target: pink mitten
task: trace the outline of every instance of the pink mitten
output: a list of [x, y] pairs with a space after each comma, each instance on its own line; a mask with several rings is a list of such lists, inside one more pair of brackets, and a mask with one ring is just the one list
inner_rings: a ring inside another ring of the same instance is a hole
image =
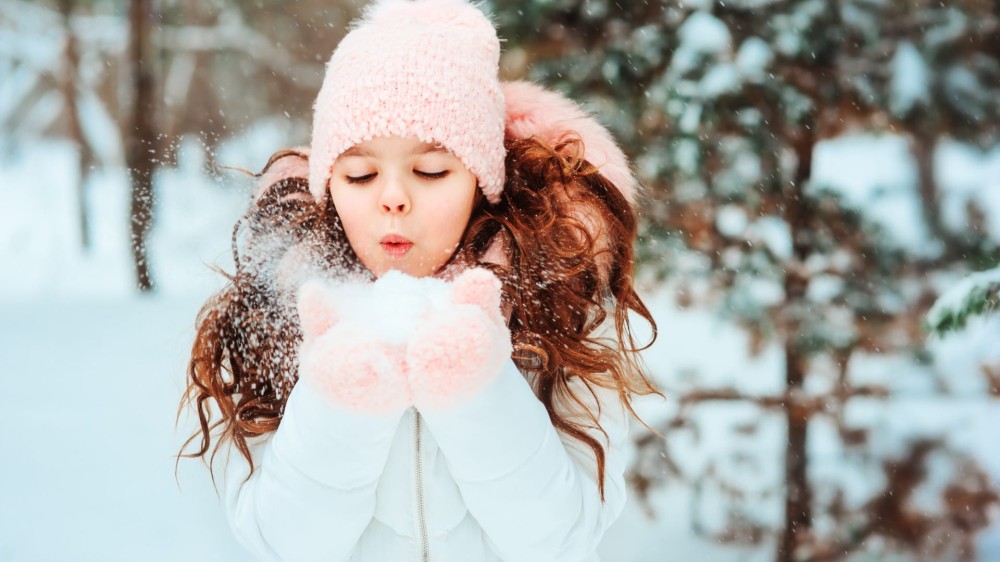
[[443, 310], [436, 310], [409, 342], [406, 351], [406, 361], [414, 404], [420, 409], [444, 409], [458, 404], [470, 398], [485, 388], [501, 371], [512, 350], [509, 331], [500, 310], [500, 281], [486, 269], [469, 269], [458, 276], [452, 285], [449, 305]]
[[389, 344], [357, 324], [345, 322], [339, 316], [335, 297], [320, 281], [310, 281], [302, 286], [299, 294], [298, 307], [304, 339], [300, 353], [300, 377], [336, 405], [352, 411], [374, 414], [386, 414], [403, 411], [412, 402], [406, 377], [402, 346]]

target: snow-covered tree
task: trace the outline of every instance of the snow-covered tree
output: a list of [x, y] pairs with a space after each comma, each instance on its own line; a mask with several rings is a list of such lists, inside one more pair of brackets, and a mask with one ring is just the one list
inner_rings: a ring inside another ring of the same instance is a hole
[[[280, 121], [289, 137], [270, 139], [274, 147], [299, 144], [307, 140], [311, 106], [323, 74], [323, 64], [365, 1], [299, 0], [295, 3], [169, 0], [150, 0], [142, 5], [142, 18], [131, 17], [135, 3], [82, 0], [11, 0], [0, 3], [0, 34], [7, 40], [0, 52], [0, 129], [0, 157], [15, 155], [18, 146], [44, 138], [68, 138], [80, 146], [79, 232], [83, 247], [88, 244], [87, 179], [94, 168], [127, 167], [136, 183], [128, 222], [132, 235], [121, 244], [131, 244], [139, 288], [150, 289], [153, 284], [144, 242], [155, 222], [156, 177], [158, 169], [175, 165], [181, 138], [189, 135], [199, 139], [204, 149], [206, 167], [215, 169], [214, 151], [221, 142], [267, 120]], [[146, 26], [141, 64], [136, 64], [136, 21]]]
[[[942, 226], [935, 171], [930, 156], [939, 139], [951, 137], [988, 148], [997, 142], [1000, 55], [996, 8], [984, 2], [879, 2], [868, 0], [675, 0], [624, 3], [601, 0], [540, 0], [529, 2], [493, 1], [503, 35], [512, 41], [503, 63], [506, 71], [560, 87], [588, 103], [626, 145], [649, 192], [640, 257], [677, 287], [682, 303], [708, 305], [747, 330], [758, 349], [779, 345], [785, 360], [784, 393], [758, 397], [736, 388], [684, 389], [676, 399], [685, 404], [740, 400], [783, 415], [787, 430], [783, 484], [784, 521], [774, 527], [733, 503], [735, 516], [713, 531], [718, 539], [760, 541], [762, 534], [776, 533], [778, 560], [829, 559], [863, 548], [870, 535], [880, 535], [901, 550], [927, 554], [931, 535], [908, 535], [900, 530], [920, 517], [906, 511], [903, 491], [887, 495], [881, 512], [868, 504], [846, 508], [838, 499], [846, 483], [810, 479], [808, 434], [814, 419], [832, 419], [845, 442], [861, 448], [871, 431], [846, 423], [844, 412], [854, 398], [893, 400], [892, 381], [877, 385], [855, 382], [849, 369], [855, 355], [899, 355], [917, 365], [927, 356], [920, 322], [937, 289], [928, 273], [963, 272], [973, 265], [1000, 263], [999, 241], [980, 228], [954, 232]], [[921, 240], [906, 244], [890, 227], [814, 178], [813, 159], [819, 143], [852, 130], [889, 131], [910, 137], [919, 178], [908, 197], [925, 212], [917, 219]], [[948, 529], [958, 550], [985, 524], [958, 526], [943, 516], [921, 521]], [[656, 459], [671, 459], [660, 438], [644, 440]], [[659, 429], [666, 435], [691, 421], [675, 418]], [[925, 442], [913, 443], [913, 463], [926, 459]], [[636, 476], [641, 489], [662, 474], [662, 470]], [[671, 479], [682, 476], [666, 462]], [[994, 497], [986, 485], [978, 497]]]
[[[979, 272], [969, 275], [943, 294], [928, 312], [926, 319], [928, 328], [938, 335], [960, 330], [964, 327], [970, 318], [980, 315], [993, 314], [1000, 309], [1000, 266], [991, 270]], [[1000, 336], [997, 343], [1000, 344]]]

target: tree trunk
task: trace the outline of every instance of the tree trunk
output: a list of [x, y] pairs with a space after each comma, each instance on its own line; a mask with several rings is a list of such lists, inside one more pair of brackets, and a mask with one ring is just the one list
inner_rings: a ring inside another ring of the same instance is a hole
[[66, 43], [64, 49], [64, 62], [60, 79], [60, 84], [66, 108], [68, 132], [79, 148], [78, 170], [77, 205], [81, 247], [85, 251], [90, 250], [89, 223], [87, 205], [87, 187], [94, 156], [90, 146], [84, 134], [80, 118], [77, 90], [79, 60], [78, 43], [72, 28], [70, 19], [74, 8], [75, 0], [59, 0], [59, 10], [63, 19], [66, 36]]
[[[786, 392], [785, 409], [787, 428], [785, 471], [786, 490], [784, 527], [776, 557], [777, 562], [793, 562], [799, 541], [810, 532], [812, 493], [807, 473], [807, 435], [810, 412], [803, 402], [802, 390], [806, 373], [807, 359], [796, 338], [801, 322], [797, 315], [805, 295], [807, 280], [797, 266], [788, 269], [785, 278], [785, 302], [787, 317], [785, 329]], [[808, 256], [809, 250], [801, 233], [808, 227], [807, 209], [802, 205], [804, 186], [811, 176], [812, 155], [816, 140], [813, 126], [799, 128], [794, 144], [797, 157], [797, 167], [793, 180], [786, 190], [785, 205], [785, 218], [790, 228], [794, 252], [793, 263], [802, 264]]]
[[785, 347], [786, 369], [786, 383], [789, 397], [785, 404], [787, 427], [787, 439], [785, 465], [786, 493], [785, 504], [785, 523], [777, 558], [778, 562], [792, 562], [796, 560], [795, 552], [801, 537], [811, 529], [811, 505], [812, 493], [807, 474], [807, 436], [809, 417], [809, 411], [802, 406], [800, 399], [805, 372], [802, 357], [791, 341], [786, 341]]
[[929, 128], [918, 125], [910, 143], [911, 151], [915, 160], [918, 174], [918, 190], [924, 222], [928, 227], [930, 236], [947, 243], [949, 239], [949, 233], [945, 230], [940, 213], [940, 199], [937, 188], [935, 175], [934, 154], [936, 145], [934, 132], [923, 130]]
[[153, 290], [153, 282], [150, 275], [146, 244], [146, 239], [151, 226], [153, 205], [152, 178], [154, 167], [153, 157], [155, 149], [153, 71], [149, 45], [149, 34], [150, 0], [132, 0], [130, 10], [131, 37], [129, 48], [129, 54], [133, 71], [133, 100], [131, 124], [126, 134], [126, 161], [129, 168], [132, 182], [130, 207], [131, 245], [138, 287], [143, 293]]

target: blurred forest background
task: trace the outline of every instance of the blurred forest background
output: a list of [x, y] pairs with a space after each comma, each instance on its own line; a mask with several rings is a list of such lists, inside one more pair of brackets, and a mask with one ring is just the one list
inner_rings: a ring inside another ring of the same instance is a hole
[[[638, 426], [630, 478], [634, 503], [655, 521], [669, 518], [672, 531], [648, 522], [620, 532], [602, 554], [608, 560], [730, 559], [737, 560], [1000, 560], [1000, 447], [1000, 321], [988, 312], [998, 306], [1000, 251], [1000, 2], [988, 0], [617, 0], [486, 1], [503, 39], [502, 79], [530, 79], [576, 98], [616, 133], [645, 188], [640, 250], [642, 288], [662, 329], [645, 360], [668, 399], [643, 402], [642, 414], [656, 432]], [[206, 263], [227, 267], [228, 232], [248, 201], [248, 180], [223, 166], [259, 170], [274, 149], [308, 143], [311, 107], [330, 55], [364, 0], [0, 0], [0, 302], [34, 302], [45, 299], [184, 294], [203, 301], [218, 284]], [[11, 320], [0, 337], [13, 335]]]

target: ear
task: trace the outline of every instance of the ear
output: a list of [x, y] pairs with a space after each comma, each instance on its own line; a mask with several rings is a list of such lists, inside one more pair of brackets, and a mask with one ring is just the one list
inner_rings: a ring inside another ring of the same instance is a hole
[[463, 271], [453, 282], [451, 293], [451, 301], [457, 304], [470, 304], [480, 307], [495, 320], [501, 320], [502, 316], [500, 310], [502, 282], [490, 271], [483, 268], [474, 268]]
[[297, 306], [304, 338], [308, 340], [323, 334], [339, 320], [338, 307], [333, 296], [323, 282], [315, 278], [304, 283], [299, 290]]

